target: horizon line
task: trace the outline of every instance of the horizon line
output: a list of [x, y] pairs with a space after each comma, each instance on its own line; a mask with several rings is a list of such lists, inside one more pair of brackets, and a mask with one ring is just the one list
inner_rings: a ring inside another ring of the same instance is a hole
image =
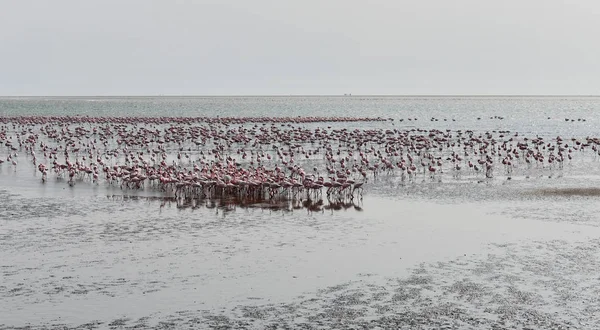
[[29, 97], [36, 98], [101, 98], [129, 97], [132, 98], [137, 97], [141, 98], [162, 97], [252, 97], [408, 97], [489, 97], [600, 97], [600, 94], [216, 94], [212, 95], [208, 94], [144, 94], [136, 95], [114, 94], [101, 94], [99, 95], [0, 95], [0, 98], [25, 98]]

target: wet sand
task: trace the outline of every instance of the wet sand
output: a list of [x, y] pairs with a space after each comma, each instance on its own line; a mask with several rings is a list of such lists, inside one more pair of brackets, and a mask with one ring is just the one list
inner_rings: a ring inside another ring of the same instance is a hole
[[99, 187], [93, 189], [62, 189], [63, 185], [50, 183], [43, 189], [23, 183], [17, 189], [15, 180], [11, 190], [0, 190], [0, 198], [5, 202], [0, 212], [0, 263], [3, 281], [0, 286], [0, 329], [27, 328], [237, 328], [241, 329], [286, 328], [325, 329], [431, 328], [454, 329], [596, 329], [600, 303], [598, 299], [600, 235], [597, 199], [589, 195], [540, 194], [541, 180], [531, 185], [526, 182], [459, 185], [433, 183], [408, 187], [396, 186], [395, 181], [381, 182], [365, 194], [360, 206], [312, 212], [302, 207], [288, 211], [257, 208], [182, 207], [159, 198], [127, 196], [126, 192]]

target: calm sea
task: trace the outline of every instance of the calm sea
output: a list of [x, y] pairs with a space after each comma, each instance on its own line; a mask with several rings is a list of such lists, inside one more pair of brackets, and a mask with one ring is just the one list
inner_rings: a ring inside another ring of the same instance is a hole
[[[422, 128], [475, 129], [488, 130], [501, 129], [538, 134], [576, 134], [581, 136], [597, 133], [594, 129], [600, 125], [600, 97], [538, 97], [534, 96], [522, 97], [451, 97], [345, 96], [301, 96], [285, 97], [281, 96], [231, 97], [191, 97], [0, 97], [0, 116], [39, 115], [137, 116], [203, 116], [242, 117], [328, 116], [373, 117], [404, 119], [404, 125]], [[573, 125], [565, 125], [566, 118]], [[409, 118], [418, 120], [409, 122]]]
[[[491, 180], [473, 172], [458, 178], [448, 171], [434, 180], [424, 173], [408, 183], [393, 175], [379, 177], [366, 185], [364, 199], [333, 205], [325, 201], [318, 213], [298, 205], [282, 211], [269, 205], [245, 207], [231, 203], [178, 203], [149, 189], [145, 195], [115, 186], [80, 181], [73, 187], [53, 177], [44, 185], [25, 150], [18, 150], [18, 166], [0, 163], [0, 329], [30, 326], [34, 328], [234, 328], [245, 329], [286, 328], [403, 328], [480, 329], [484, 328], [599, 329], [600, 209], [596, 187], [600, 185], [600, 158], [590, 151], [578, 155], [562, 169], [521, 166], [519, 174], [509, 177], [500, 171]], [[263, 97], [0, 97], [0, 116], [149, 116], [294, 117], [299, 116], [342, 117], [380, 117], [394, 120], [359, 123], [317, 123], [304, 126], [333, 126], [411, 130], [418, 129], [505, 131], [529, 137], [598, 137], [600, 124], [600, 97], [476, 97], [314, 96]], [[1, 147], [1, 160], [16, 152]], [[17, 131], [9, 125], [3, 127], [11, 136]], [[584, 188], [588, 195], [572, 193]]]

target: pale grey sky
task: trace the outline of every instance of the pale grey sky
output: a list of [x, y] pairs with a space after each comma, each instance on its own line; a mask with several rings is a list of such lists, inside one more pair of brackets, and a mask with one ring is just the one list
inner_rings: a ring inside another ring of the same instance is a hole
[[305, 0], [301, 1], [263, 0], [174, 1], [128, 0], [0, 0], [0, 95], [145, 95], [168, 94], [220, 95], [299, 94], [600, 94], [600, 0], [416, 0], [412, 1], [356, 0]]

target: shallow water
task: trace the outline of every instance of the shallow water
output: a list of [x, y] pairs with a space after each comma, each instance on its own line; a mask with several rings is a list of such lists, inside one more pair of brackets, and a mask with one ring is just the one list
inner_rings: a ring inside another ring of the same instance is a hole
[[257, 117], [270, 116], [280, 117], [293, 116], [333, 116], [394, 118], [397, 125], [427, 129], [475, 129], [484, 131], [499, 129], [552, 136], [573, 134], [578, 136], [595, 135], [600, 119], [596, 114], [600, 107], [600, 97], [543, 97], [413, 97], [391, 96], [347, 96], [239, 97], [191, 97], [6, 97], [0, 98], [0, 117], [35, 115], [128, 116], [154, 117], [161, 116]]
[[[549, 329], [598, 329], [600, 316], [599, 284], [600, 221], [597, 188], [600, 178], [597, 161], [592, 157], [580, 158], [560, 171], [534, 170], [526, 176], [484, 178], [473, 174], [453, 179], [449, 174], [439, 181], [424, 175], [409, 183], [394, 175], [381, 176], [365, 187], [364, 197], [351, 203], [331, 205], [326, 201], [318, 212], [291, 203], [277, 209], [269, 203], [248, 207], [207, 201], [183, 205], [152, 190], [136, 191], [78, 181], [73, 187], [53, 178], [44, 184], [25, 156], [21, 156], [16, 169], [5, 163], [0, 166], [0, 329], [30, 326], [34, 328], [72, 327], [87, 328], [295, 328], [318, 329], [334, 328]], [[509, 100], [507, 113], [523, 101], [523, 108], [539, 109], [540, 104], [556, 104], [549, 111], [556, 118], [568, 109], [580, 109], [582, 116], [597, 107], [596, 98], [579, 100]], [[552, 125], [582, 138], [593, 119], [590, 114], [585, 122], [557, 122]], [[459, 124], [472, 129], [468, 111], [455, 110], [447, 115], [465, 119]], [[401, 109], [424, 103], [431, 106], [440, 100], [410, 99]], [[440, 108], [458, 109], [464, 100], [444, 100]], [[255, 99], [243, 99], [241, 105], [226, 98], [221, 108], [245, 106]], [[391, 102], [384, 98], [378, 109], [384, 117], [390, 115]], [[539, 119], [540, 133], [554, 134], [554, 127]], [[516, 121], [486, 120], [485, 125], [521, 125]], [[485, 109], [501, 106], [503, 102], [492, 99], [480, 106]], [[354, 102], [332, 98], [319, 106], [336, 108], [335, 102]], [[276, 98], [262, 103], [295, 106]], [[422, 117], [439, 116], [425, 108]], [[199, 104], [183, 99], [190, 110]], [[60, 100], [67, 107], [75, 107], [70, 100]], [[468, 109], [475, 108], [483, 101], [475, 100]], [[259, 114], [260, 105], [247, 108]], [[536, 126], [535, 120], [519, 128]], [[579, 125], [578, 131], [564, 125]]]
[[[489, 243], [508, 244], [513, 247], [533, 241], [543, 242], [557, 240], [571, 242], [595, 237], [599, 234], [597, 210], [589, 209], [577, 214], [578, 203], [590, 203], [584, 198], [578, 201], [559, 200], [563, 212], [578, 215], [561, 219], [532, 220], [538, 210], [558, 201], [544, 198], [522, 203], [490, 201], [486, 202], [434, 203], [417, 198], [408, 200], [368, 197], [362, 202], [369, 207], [365, 212], [348, 211], [311, 213], [301, 210], [291, 212], [259, 210], [235, 210], [226, 212], [201, 208], [195, 210], [179, 209], [174, 205], [159, 206], [160, 202], [143, 200], [125, 201], [112, 197], [71, 197], [66, 207], [63, 197], [37, 199], [30, 195], [10, 195], [3, 191], [3, 198], [15, 209], [3, 214], [3, 218], [16, 217], [2, 221], [1, 245], [3, 282], [0, 292], [3, 296], [1, 310], [8, 312], [2, 321], [8, 325], [64, 323], [77, 326], [94, 320], [105, 322], [120, 318], [139, 319], [152, 314], [148, 322], [156, 322], [179, 311], [207, 310], [213, 314], [245, 306], [288, 303], [322, 289], [358, 280], [377, 283], [385, 278], [410, 278], [411, 270], [429, 264], [484, 257], [483, 251], [491, 249], [501, 254], [504, 250]], [[581, 218], [587, 218], [587, 223], [579, 224]]]

